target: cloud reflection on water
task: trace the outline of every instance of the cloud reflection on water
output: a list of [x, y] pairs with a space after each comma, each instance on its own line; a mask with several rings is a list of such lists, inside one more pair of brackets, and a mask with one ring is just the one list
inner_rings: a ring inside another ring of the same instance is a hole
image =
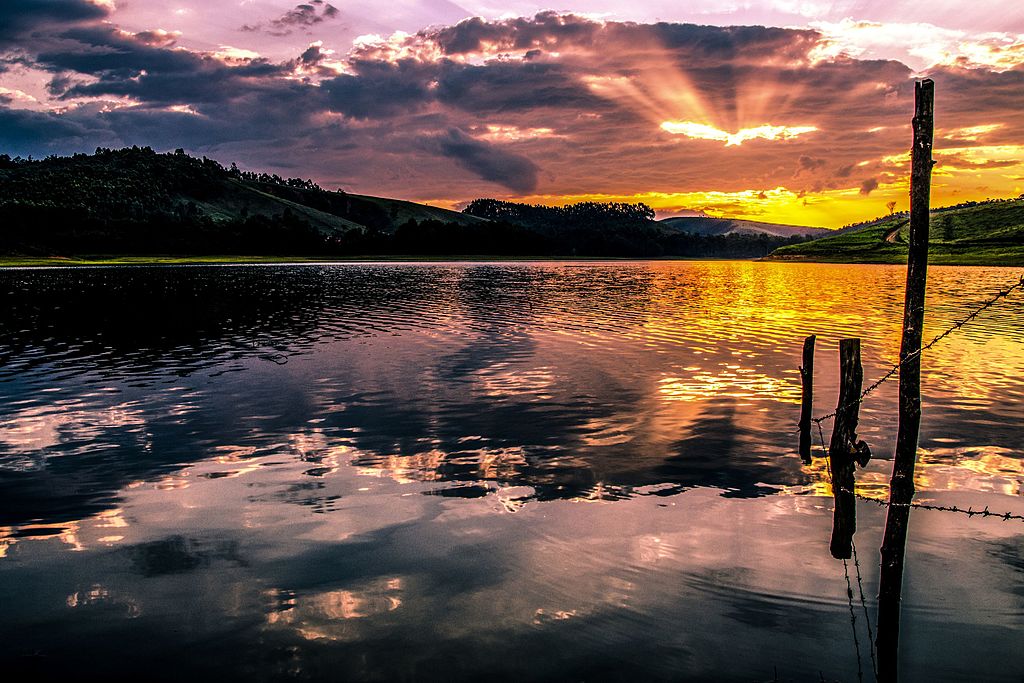
[[[129, 611], [146, 616], [150, 634], [185, 628], [198, 640], [224, 638], [251, 657], [259, 676], [336, 670], [357, 679], [418, 675], [437, 657], [460, 664], [453, 677], [480, 675], [497, 650], [542, 653], [554, 637], [566, 654], [525, 677], [584, 671], [598, 660], [609, 673], [643, 670], [655, 678], [683, 671], [696, 678], [731, 669], [741, 679], [771, 674], [737, 665], [714, 645], [724, 633], [741, 633], [748, 662], [788, 661], [808, 675], [800, 654], [832, 638], [822, 656], [828, 667], [849, 672], [845, 621], [833, 618], [846, 607], [826, 551], [831, 498], [821, 459], [803, 467], [794, 449], [800, 342], [805, 334], [818, 333], [817, 414], [833, 408], [836, 338], [862, 335], [868, 381], [882, 373], [898, 348], [899, 268], [743, 263], [504, 264], [428, 265], [73, 271], [62, 276], [4, 270], [0, 295], [13, 313], [0, 324], [0, 487], [5, 503], [0, 531], [0, 597], [11, 598], [10, 625], [30, 622], [28, 597], [60, 592], [61, 628], [88, 634], [81, 646], [104, 650], [101, 636], [124, 636], [117, 620]], [[1024, 354], [1014, 323], [1022, 302], [1012, 301], [1009, 310], [977, 322], [988, 335], [955, 337], [926, 357], [926, 422], [917, 482], [923, 498], [1014, 508], [1022, 491], [1018, 409], [1024, 402]], [[1014, 626], [1013, 558], [996, 550], [1021, 538], [1016, 529], [920, 517], [908, 602], [910, 622], [927, 631], [936, 619]], [[960, 272], [936, 267], [932, 273], [932, 326], [957, 318], [955, 295], [986, 294], [1007, 278], [997, 269]], [[863, 408], [861, 434], [883, 458], [891, 448], [896, 393], [887, 384]], [[951, 560], [963, 594], [971, 590], [985, 599], [938, 606], [913, 586], [947, 582]], [[858, 475], [859, 491], [883, 496], [890, 463], [880, 459]], [[861, 547], [876, 546], [882, 516], [869, 504], [861, 509]], [[910, 659], [933, 657], [936, 669], [961, 651], [912, 641]], [[150, 311], [139, 301], [158, 291], [170, 312]], [[103, 308], [140, 311], [131, 326]], [[969, 571], [969, 558], [979, 555], [989, 558], [984, 572]], [[526, 675], [523, 663], [504, 660], [501, 672]], [[288, 359], [281, 365], [260, 359], [271, 350]], [[204, 302], [221, 289], [229, 307]], [[18, 598], [18, 581], [37, 586]], [[999, 391], [980, 385], [995, 375]], [[199, 613], [224, 616], [220, 626]], [[185, 598], [202, 604], [182, 612]], [[398, 642], [406, 654], [388, 659]], [[31, 628], [14, 641], [32, 642]]]

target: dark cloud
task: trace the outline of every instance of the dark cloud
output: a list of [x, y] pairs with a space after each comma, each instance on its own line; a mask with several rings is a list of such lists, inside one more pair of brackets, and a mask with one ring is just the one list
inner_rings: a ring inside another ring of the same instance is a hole
[[798, 159], [798, 167], [804, 170], [815, 170], [823, 167], [826, 163], [826, 159], [816, 158], [806, 155], [800, 155]]
[[794, 178], [798, 177], [804, 173], [812, 173], [824, 167], [827, 162], [825, 159], [813, 157], [807, 154], [803, 154], [798, 157], [797, 164], [797, 168], [794, 174]]
[[458, 55], [478, 52], [486, 48], [491, 51], [528, 51], [533, 58], [547, 51], [559, 51], [567, 48], [594, 49], [618, 45], [620, 54], [632, 54], [638, 51], [648, 51], [655, 46], [691, 59], [735, 63], [745, 58], [753, 62], [769, 57], [776, 59], [802, 59], [821, 37], [816, 31], [749, 26], [717, 27], [688, 24], [659, 23], [654, 25], [596, 21], [576, 15], [546, 11], [531, 17], [522, 17], [493, 22], [476, 17], [464, 20], [455, 25], [422, 32], [418, 36], [437, 44], [445, 55]]
[[98, 82], [75, 85], [63, 94], [64, 98], [83, 97], [123, 96], [154, 104], [184, 104], [200, 106], [217, 106], [236, 99], [245, 99], [266, 104], [274, 97], [308, 97], [309, 101], [296, 100], [292, 105], [298, 110], [315, 105], [319, 93], [307, 84], [282, 80], [277, 78], [287, 71], [282, 66], [263, 61], [256, 61], [236, 66], [226, 66], [214, 60], [201, 62], [195, 69], [173, 69], [149, 72], [133, 76], [129, 74], [107, 72]]
[[143, 71], [164, 73], [175, 72], [188, 73], [196, 71], [201, 65], [202, 58], [197, 54], [184, 50], [173, 50], [151, 45], [129, 33], [122, 32], [110, 26], [93, 26], [70, 29], [57, 35], [58, 40], [44, 47], [37, 55], [35, 61], [39, 67], [52, 71], [73, 71], [78, 73], [113, 79], [138, 77]]
[[534, 191], [538, 183], [538, 167], [528, 158], [503, 150], [498, 147], [475, 139], [458, 130], [452, 129], [438, 139], [438, 144], [442, 154], [453, 159], [461, 166], [485, 180], [499, 184], [515, 192], [526, 194]]
[[319, 44], [313, 44], [300, 54], [299, 59], [304, 65], [310, 66], [318, 64], [326, 57]]
[[[262, 59], [244, 60], [233, 65], [207, 55], [152, 44], [152, 33], [131, 34], [106, 26], [76, 28], [62, 33], [58, 44], [36, 56], [36, 66], [55, 73], [50, 89], [64, 99], [87, 97], [130, 97], [144, 104], [159, 105], [185, 104], [197, 106], [218, 105], [240, 98], [265, 104], [274, 97], [305, 95], [308, 105], [317, 99], [317, 92], [309, 85], [281, 78], [292, 73], [293, 65], [272, 63]], [[69, 72], [93, 77], [89, 81], [70, 79]]]
[[150, 46], [159, 47], [171, 47], [175, 45], [179, 34], [175, 32], [169, 32], [161, 30], [149, 30], [135, 33], [134, 37], [137, 41]]
[[268, 22], [254, 25], [243, 25], [240, 30], [247, 32], [254, 32], [261, 31], [273, 36], [287, 36], [297, 30], [303, 30], [310, 34], [310, 28], [329, 20], [336, 18], [340, 13], [338, 9], [324, 0], [310, 0], [311, 2], [298, 5], [281, 16]]
[[607, 103], [594, 95], [579, 82], [576, 74], [561, 64], [514, 61], [494, 61], [481, 66], [459, 65], [446, 69], [437, 82], [437, 98], [452, 107], [479, 114], [548, 109], [573, 109], [590, 111], [607, 108]]
[[837, 168], [834, 174], [836, 178], [848, 178], [852, 173], [855, 167], [855, 164], [850, 164], [844, 165]]
[[53, 77], [47, 84], [47, 90], [53, 97], [61, 97], [77, 83], [70, 75], [62, 74]]
[[524, 17], [492, 22], [476, 17], [464, 20], [452, 26], [421, 33], [420, 37], [426, 37], [439, 46], [446, 55], [455, 55], [479, 52], [485, 45], [492, 50], [522, 50], [550, 48], [557, 46], [584, 46], [592, 43], [595, 37], [602, 29], [602, 24], [578, 16], [547, 11], [532, 17]]
[[864, 180], [860, 183], [859, 193], [866, 196], [879, 187], [878, 179], [873, 177]]
[[485, 41], [493, 44], [507, 36], [507, 30], [500, 25], [485, 20], [479, 17], [473, 17], [460, 22], [453, 26], [443, 28], [434, 33], [431, 37], [441, 48], [444, 54], [449, 55], [465, 54], [479, 51]]
[[356, 118], [384, 118], [420, 110], [432, 97], [429, 85], [436, 71], [433, 66], [409, 59], [396, 63], [377, 61], [359, 62], [356, 66], [357, 74], [343, 74], [322, 83], [321, 88], [327, 94], [330, 107], [334, 110]]
[[[1024, 90], [1024, 63], [1013, 68], [1000, 72], [977, 69], [962, 69], [943, 67], [932, 69], [929, 75], [936, 81], [936, 101], [942, 103], [942, 109], [937, 111], [937, 120], [964, 122], [964, 126], [1008, 120], [1013, 121], [1020, 112], [1021, 94]], [[977, 99], [975, 94], [984, 92], [983, 102]]]
[[3, 0], [0, 4], [0, 45], [21, 40], [34, 30], [50, 25], [70, 24], [104, 19], [107, 15], [107, 11], [98, 5], [82, 0]]
[[[33, 155], [39, 156], [49, 153], [61, 153], [80, 148], [104, 137], [102, 129], [76, 117], [52, 113], [30, 111], [0, 106], [0, 149], [7, 153], [26, 156]], [[0, 97], [1, 105], [5, 98]]]
[[[760, 61], [767, 57], [775, 59], [801, 59], [814, 47], [820, 37], [817, 31], [751, 26], [712, 27], [690, 24], [657, 23], [651, 29], [665, 48], [694, 56], [732, 64], [741, 63], [744, 59]], [[645, 26], [625, 25], [638, 34], [647, 32]]]

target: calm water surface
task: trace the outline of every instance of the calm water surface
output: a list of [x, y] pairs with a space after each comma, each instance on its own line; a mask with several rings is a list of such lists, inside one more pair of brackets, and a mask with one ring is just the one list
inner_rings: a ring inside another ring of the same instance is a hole
[[[147, 680], [595, 680], [854, 680], [871, 680], [868, 638], [852, 563], [858, 639], [854, 641], [843, 563], [828, 555], [833, 506], [824, 459], [803, 466], [795, 451], [801, 339], [818, 334], [816, 415], [835, 408], [838, 338], [861, 336], [866, 382], [882, 375], [898, 355], [904, 269], [895, 267], [733, 262], [366, 264], [229, 267], [141, 267], [0, 271], [0, 664], [18, 674]], [[1024, 524], [916, 509], [912, 515], [903, 613], [902, 670], [905, 680], [1022, 680], [1024, 671]], [[930, 351], [924, 358], [925, 415], [917, 500], [1024, 514], [1024, 298], [1018, 293]], [[1018, 275], [1014, 270], [931, 268], [926, 339]], [[886, 496], [895, 432], [895, 381], [865, 403], [860, 431], [877, 456], [857, 477], [861, 493]], [[859, 502], [857, 543], [864, 594], [873, 618], [884, 507]]]

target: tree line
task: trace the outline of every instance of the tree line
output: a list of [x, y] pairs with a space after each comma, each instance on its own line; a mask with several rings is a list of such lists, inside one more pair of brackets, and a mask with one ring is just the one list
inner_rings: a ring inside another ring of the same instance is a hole
[[[667, 230], [654, 220], [654, 210], [643, 204], [586, 202], [559, 207], [522, 204], [491, 199], [473, 200], [463, 212], [482, 221], [407, 220], [400, 222], [394, 206], [338, 191], [326, 191], [311, 180], [243, 171], [234, 164], [226, 167], [214, 159], [192, 157], [180, 149], [163, 155], [146, 146], [117, 149], [98, 148], [95, 153], [31, 160], [0, 155], [0, 253], [28, 255], [117, 254], [223, 254], [345, 256], [362, 255], [445, 255], [651, 257], [669, 256], [743, 258], [763, 256], [782, 245], [801, 240], [763, 235], [697, 236]], [[309, 217], [322, 215], [308, 209], [344, 219], [351, 228], [329, 228]]]

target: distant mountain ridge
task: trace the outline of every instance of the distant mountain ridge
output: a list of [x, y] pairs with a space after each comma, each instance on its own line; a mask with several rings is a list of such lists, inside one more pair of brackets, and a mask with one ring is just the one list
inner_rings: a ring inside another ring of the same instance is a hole
[[681, 216], [662, 219], [660, 223], [669, 228], [696, 235], [765, 234], [780, 237], [788, 237], [809, 235], [814, 236], [822, 236], [832, 232], [827, 228], [770, 223], [740, 219], [699, 216]]

